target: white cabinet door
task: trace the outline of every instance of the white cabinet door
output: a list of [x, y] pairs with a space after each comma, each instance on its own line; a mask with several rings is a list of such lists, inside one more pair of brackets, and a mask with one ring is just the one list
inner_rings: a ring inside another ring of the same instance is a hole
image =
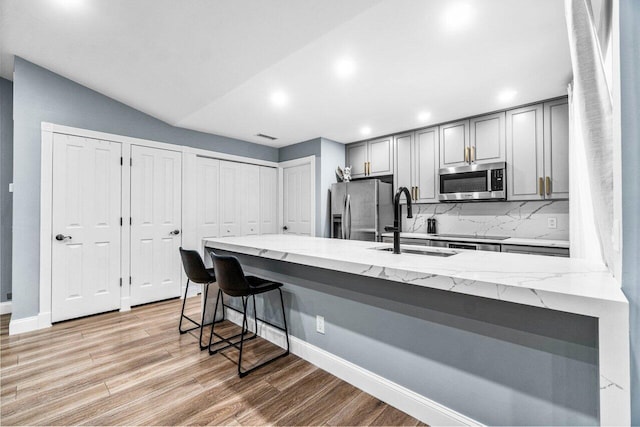
[[242, 225], [241, 229], [242, 235], [254, 235], [259, 234], [260, 230], [260, 167], [256, 165], [244, 164], [240, 164], [240, 171], [241, 189], [239, 197], [241, 205], [239, 210], [242, 214]]
[[131, 146], [132, 163], [131, 175], [131, 306], [180, 296], [181, 263], [178, 249], [181, 244], [181, 153], [173, 151], [137, 146]]
[[393, 140], [391, 136], [379, 139], [368, 142], [368, 159], [369, 163], [367, 176], [380, 176], [393, 174]]
[[277, 168], [260, 166], [260, 234], [273, 234], [277, 233], [277, 203], [278, 199], [277, 192]]
[[440, 126], [440, 168], [458, 166], [468, 164], [468, 155], [467, 151], [468, 145], [468, 136], [469, 120], [465, 120], [443, 125]]
[[312, 235], [314, 225], [311, 219], [311, 198], [315, 196], [311, 188], [311, 167], [309, 163], [303, 165], [288, 167], [283, 169], [283, 212], [284, 233], [289, 234]]
[[196, 162], [197, 173], [196, 190], [196, 230], [198, 242], [207, 237], [218, 237], [219, 233], [219, 172], [220, 164], [219, 160], [201, 157], [197, 157]]
[[544, 187], [543, 122], [543, 106], [539, 104], [508, 111], [506, 115], [507, 127], [507, 149], [508, 155], [507, 176], [508, 200], [535, 200], [544, 199]]
[[241, 208], [242, 204], [240, 196], [241, 186], [240, 163], [225, 161], [220, 161], [220, 184], [219, 188], [220, 194], [220, 207], [219, 211], [220, 219], [220, 236], [224, 237], [241, 235]]
[[470, 120], [470, 163], [506, 162], [505, 127], [505, 113], [501, 112], [495, 114], [474, 118]]
[[569, 196], [569, 164], [568, 149], [569, 145], [568, 141], [569, 137], [569, 118], [568, 103], [566, 99], [550, 102], [544, 104], [544, 137], [545, 195], [547, 199], [567, 199]]
[[439, 134], [437, 126], [433, 128], [415, 131], [414, 150], [414, 184], [416, 187], [417, 203], [427, 203], [438, 202], [437, 195], [438, 197], [438, 162]]
[[119, 143], [59, 134], [54, 134], [53, 148], [52, 227], [53, 232], [52, 259], [52, 322], [59, 321], [117, 309], [120, 307], [121, 193], [121, 147]]
[[349, 144], [346, 148], [346, 167], [351, 166], [351, 174], [352, 178], [364, 177], [366, 172], [366, 165], [368, 161], [368, 149], [367, 142], [360, 142], [362, 143]]
[[[394, 192], [401, 187], [406, 187], [413, 193], [412, 187], [416, 184], [413, 183], [413, 172], [414, 167], [413, 156], [413, 133], [400, 135], [395, 137], [396, 157], [396, 164], [394, 178]], [[405, 198], [402, 198], [402, 204], [406, 203]]]

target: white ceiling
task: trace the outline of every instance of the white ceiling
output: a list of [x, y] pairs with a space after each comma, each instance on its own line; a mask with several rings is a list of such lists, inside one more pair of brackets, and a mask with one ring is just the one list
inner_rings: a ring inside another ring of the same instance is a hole
[[[369, 126], [373, 137], [565, 94], [571, 73], [563, 0], [545, 0], [167, 0], [0, 0], [0, 76], [11, 79], [15, 54], [173, 125], [280, 147], [320, 136], [343, 142], [365, 139], [360, 130]], [[351, 78], [338, 78], [333, 65], [340, 58], [352, 58], [356, 69]], [[454, 29], [447, 26], [448, 8], [462, 4], [469, 6], [453, 15], [454, 21], [466, 13], [469, 23]], [[289, 102], [280, 108], [273, 105], [270, 97], [275, 90], [286, 93]], [[504, 88], [518, 91], [514, 99], [505, 103], [497, 98]], [[255, 136], [259, 132], [279, 137], [273, 143]], [[432, 113], [428, 121], [419, 121], [416, 115], [424, 110]]]

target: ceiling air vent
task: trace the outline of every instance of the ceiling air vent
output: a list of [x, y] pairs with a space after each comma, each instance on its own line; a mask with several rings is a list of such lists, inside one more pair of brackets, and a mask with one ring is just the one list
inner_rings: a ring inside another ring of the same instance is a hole
[[256, 136], [264, 138], [271, 140], [276, 140], [277, 138], [272, 136], [260, 133], [259, 132]]

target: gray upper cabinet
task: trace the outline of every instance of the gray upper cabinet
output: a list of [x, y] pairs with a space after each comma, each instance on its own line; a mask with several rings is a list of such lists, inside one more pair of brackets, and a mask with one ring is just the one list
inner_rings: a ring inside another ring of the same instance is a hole
[[569, 156], [568, 149], [569, 145], [568, 141], [569, 135], [569, 117], [568, 102], [565, 98], [560, 100], [548, 102], [544, 104], [544, 135], [545, 197], [548, 199], [567, 199], [569, 196]]
[[352, 178], [369, 177], [388, 175], [393, 174], [393, 137], [385, 137], [374, 140], [347, 145], [346, 152], [346, 165], [352, 167], [351, 174]]
[[366, 142], [362, 142], [360, 143], [350, 144], [346, 146], [346, 166], [351, 166], [351, 174], [352, 178], [364, 177], [366, 172], [366, 167], [368, 155], [367, 154], [368, 147]]
[[469, 120], [460, 121], [446, 124], [440, 126], [440, 168], [458, 166], [468, 164], [469, 158]]
[[543, 125], [543, 106], [539, 104], [506, 112], [507, 128], [507, 147], [508, 155], [507, 176], [508, 200], [533, 200], [544, 199], [543, 178], [544, 174]]
[[518, 109], [507, 112], [507, 135], [508, 179], [507, 183], [509, 200], [567, 199], [569, 195], [568, 162], [568, 145], [569, 129], [568, 106], [566, 99], [561, 99]]
[[450, 167], [480, 163], [506, 161], [505, 132], [505, 112], [493, 114], [446, 124], [440, 126], [440, 167]]
[[[394, 179], [395, 190], [403, 186], [409, 189], [412, 197], [412, 201], [416, 203], [427, 203], [438, 202], [436, 185], [437, 177], [439, 142], [439, 135], [438, 126], [409, 133], [397, 135], [395, 139], [396, 155], [396, 161]], [[402, 202], [406, 203], [403, 197]]]
[[439, 133], [437, 127], [433, 127], [415, 132], [414, 141], [414, 182], [416, 187], [417, 203], [430, 203], [439, 202], [437, 185], [438, 177]]
[[506, 135], [505, 126], [505, 113], [501, 112], [485, 116], [474, 118], [469, 121], [470, 136], [469, 141], [470, 148], [469, 157], [469, 163], [477, 163], [502, 162], [506, 161], [506, 150], [505, 139]]

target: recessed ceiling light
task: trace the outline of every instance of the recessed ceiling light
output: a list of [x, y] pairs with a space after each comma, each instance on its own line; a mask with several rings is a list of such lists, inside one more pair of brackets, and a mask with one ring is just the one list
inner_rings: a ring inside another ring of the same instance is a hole
[[270, 99], [272, 104], [277, 107], [283, 107], [287, 105], [289, 100], [289, 99], [286, 93], [280, 90], [279, 90], [272, 92]]
[[371, 132], [371, 128], [367, 126], [363, 126], [360, 131], [362, 135], [369, 135]]
[[84, 0], [55, 0], [55, 3], [62, 7], [70, 9], [79, 7], [80, 6], [86, 1]]
[[423, 122], [427, 121], [431, 117], [431, 113], [429, 112], [420, 112], [417, 117], [419, 121]]
[[356, 69], [356, 65], [352, 58], [345, 57], [336, 61], [334, 65], [334, 70], [337, 76], [341, 78], [347, 78], [351, 76], [355, 73]]
[[506, 89], [502, 91], [501, 91], [498, 96], [498, 101], [502, 103], [506, 103], [510, 102], [514, 100], [518, 92], [516, 90], [510, 89]]
[[450, 2], [447, 7], [442, 16], [442, 21], [445, 29], [449, 31], [455, 31], [462, 30], [470, 24], [474, 14], [474, 9], [468, 1], [458, 1], [456, 2]]

